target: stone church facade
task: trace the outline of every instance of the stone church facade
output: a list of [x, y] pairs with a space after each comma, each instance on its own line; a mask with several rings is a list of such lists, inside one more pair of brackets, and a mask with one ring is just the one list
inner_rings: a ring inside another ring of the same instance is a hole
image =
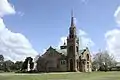
[[88, 48], [86, 47], [85, 49], [81, 50], [79, 50], [80, 45], [79, 42], [79, 38], [77, 36], [75, 23], [74, 25], [74, 18], [72, 15], [71, 20], [71, 25], [69, 29], [69, 34], [67, 38], [67, 43], [65, 43], [61, 46], [60, 47], [59, 51], [58, 49], [54, 49], [54, 48], [50, 46], [43, 55], [38, 58], [37, 63], [36, 69], [41, 72], [60, 72], [58, 71], [62, 72], [61, 71], [65, 72], [63, 71], [78, 72], [76, 71], [85, 72], [91, 72], [92, 67], [91, 62], [92, 64], [90, 52]]

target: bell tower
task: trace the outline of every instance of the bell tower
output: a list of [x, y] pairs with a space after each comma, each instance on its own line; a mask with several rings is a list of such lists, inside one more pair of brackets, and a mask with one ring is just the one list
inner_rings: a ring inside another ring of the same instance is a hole
[[67, 38], [67, 67], [68, 71], [72, 71], [70, 72], [74, 71], [78, 71], [79, 69], [79, 39], [77, 37], [76, 31], [76, 27], [74, 21], [73, 10], [71, 13], [71, 25], [69, 29], [69, 34]]

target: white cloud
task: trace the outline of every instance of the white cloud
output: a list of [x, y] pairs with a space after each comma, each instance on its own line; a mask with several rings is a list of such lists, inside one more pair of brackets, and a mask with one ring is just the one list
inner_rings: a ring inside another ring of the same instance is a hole
[[35, 51], [32, 47], [32, 46], [29, 41], [23, 34], [19, 33], [15, 33], [6, 28], [6, 27], [2, 18], [4, 15], [15, 14], [16, 12], [15, 10], [8, 1], [9, 0], [0, 0], [0, 54], [3, 54], [5, 58], [6, 59], [15, 60], [13, 61], [20, 60], [24, 60], [25, 57], [29, 56], [34, 57], [38, 54], [37, 51]]
[[79, 32], [79, 36], [80, 44], [82, 47], [83, 48], [87, 47], [91, 47], [95, 46], [95, 44], [86, 32], [80, 29]]
[[117, 25], [120, 27], [120, 5], [115, 12], [114, 15]]
[[[80, 45], [80, 49], [81, 47], [82, 49], [88, 47], [93, 47], [95, 44], [85, 31], [84, 31], [80, 29], [78, 33], [79, 41]], [[67, 43], [67, 38], [68, 37], [64, 36], [60, 38], [60, 43], [59, 41], [58, 47], [59, 47], [65, 43], [63, 42]]]
[[118, 29], [114, 29], [109, 31], [105, 34], [105, 36], [107, 44], [107, 50], [112, 54], [113, 54], [117, 61], [120, 61], [120, 41], [119, 43], [120, 39], [120, 30]]
[[87, 36], [88, 34], [84, 31], [80, 29], [78, 35], [81, 36]]
[[77, 20], [78, 19], [74, 18], [74, 24], [77, 24]]
[[23, 12], [20, 11], [16, 13], [21, 16], [21, 17], [25, 15]]
[[60, 38], [60, 42], [58, 44], [58, 48], [64, 44], [64, 42], [67, 43], [67, 38], [68, 37], [64, 36]]
[[[114, 29], [107, 31], [105, 34], [106, 44], [107, 42], [106, 46], [107, 50], [113, 55], [114, 55], [114, 56], [117, 61], [120, 61], [120, 41], [119, 43], [120, 39], [120, 29]], [[114, 14], [115, 20], [118, 26], [120, 26], [120, 5], [115, 12]]]
[[13, 7], [8, 1], [9, 0], [0, 0], [0, 17], [1, 17], [8, 14], [15, 14], [16, 13], [14, 8]]

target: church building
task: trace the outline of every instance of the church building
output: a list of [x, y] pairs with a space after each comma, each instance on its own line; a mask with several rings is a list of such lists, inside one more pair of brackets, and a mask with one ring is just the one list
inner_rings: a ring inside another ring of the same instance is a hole
[[91, 72], [92, 67], [91, 62], [92, 64], [90, 52], [87, 46], [86, 48], [82, 50], [78, 49], [81, 47], [81, 44], [79, 44], [79, 39], [76, 32], [76, 27], [74, 21], [74, 17], [72, 14], [71, 19], [71, 24], [69, 29], [69, 33], [67, 39], [67, 43], [65, 43], [61, 46], [60, 47], [59, 51], [58, 49], [55, 49], [51, 46], [47, 49], [45, 53], [39, 57], [37, 61], [37, 65], [36, 67], [37, 71], [44, 72], [68, 72], [66, 71], [73, 72]]

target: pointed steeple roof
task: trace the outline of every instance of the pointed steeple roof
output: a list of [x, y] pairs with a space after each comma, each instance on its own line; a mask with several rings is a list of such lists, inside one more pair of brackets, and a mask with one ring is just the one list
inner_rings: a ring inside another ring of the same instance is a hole
[[72, 9], [71, 11], [71, 27], [75, 27], [74, 18], [74, 14]]

